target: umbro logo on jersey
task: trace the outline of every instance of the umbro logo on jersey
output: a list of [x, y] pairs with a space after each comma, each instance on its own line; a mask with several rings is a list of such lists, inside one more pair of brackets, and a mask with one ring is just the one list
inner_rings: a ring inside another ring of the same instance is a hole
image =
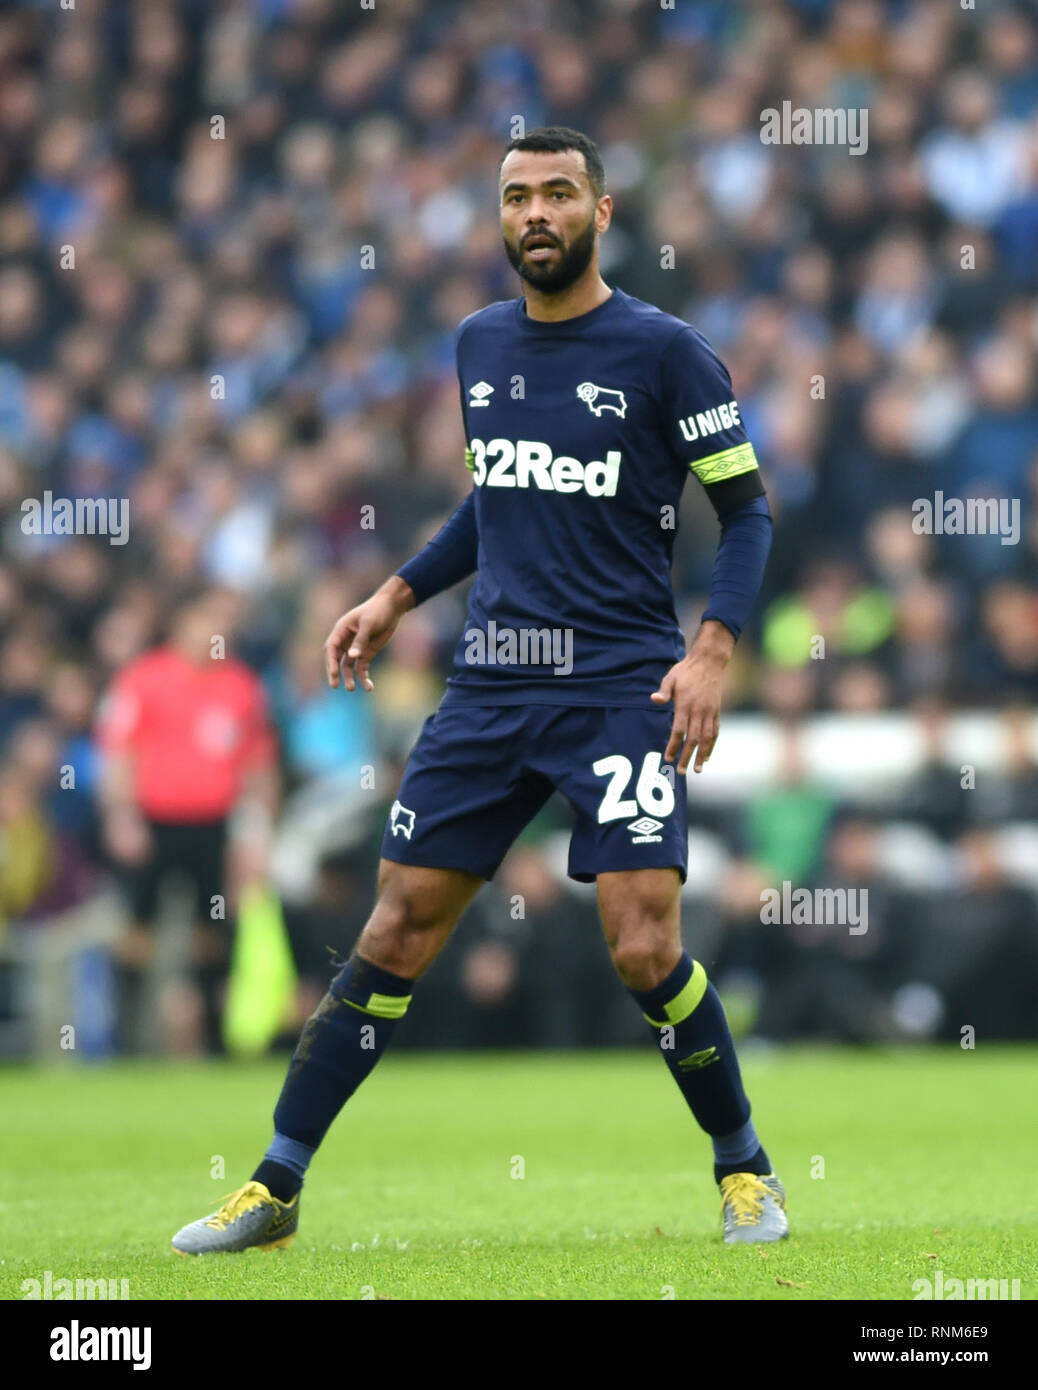
[[403, 806], [398, 800], [394, 800], [391, 808], [390, 819], [392, 834], [394, 838], [400, 833], [410, 841], [412, 837], [416, 815], [414, 811]]
[[644, 816], [630, 823], [627, 828], [632, 832], [632, 844], [647, 843], [659, 843], [663, 838], [654, 832], [663, 827], [663, 823], [648, 816]]
[[469, 404], [470, 408], [481, 407], [489, 406], [489, 397], [493, 392], [494, 388], [485, 381], [481, 381], [472, 387], [469, 392], [470, 396]]
[[612, 410], [619, 418], [625, 419], [627, 404], [622, 391], [598, 386], [591, 382], [582, 382], [576, 389], [577, 397], [587, 405], [592, 414], [600, 418], [604, 410]]

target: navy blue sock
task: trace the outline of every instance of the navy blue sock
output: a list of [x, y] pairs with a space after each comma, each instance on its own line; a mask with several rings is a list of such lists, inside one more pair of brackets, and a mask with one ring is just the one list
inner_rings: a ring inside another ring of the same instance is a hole
[[275, 1130], [275, 1135], [261, 1163], [252, 1176], [254, 1180], [263, 1183], [274, 1196], [284, 1202], [290, 1201], [301, 1188], [310, 1162], [316, 1149], [293, 1140]]
[[275, 1138], [254, 1177], [282, 1200], [289, 1200], [301, 1185], [307, 1164], [342, 1107], [375, 1066], [410, 1002], [413, 982], [377, 967], [354, 953], [304, 1027], [274, 1112]]
[[713, 1140], [716, 1180], [735, 1171], [771, 1172], [765, 1151], [761, 1148], [750, 1118], [751, 1105], [743, 1087], [734, 1044], [720, 998], [701, 965], [685, 952], [672, 972], [661, 984], [649, 991], [628, 990], [658, 1035], [658, 1047], [697, 1123]]
[[720, 1183], [723, 1178], [735, 1172], [749, 1172], [767, 1176], [773, 1171], [767, 1153], [760, 1144], [751, 1120], [747, 1122], [744, 1129], [722, 1139], [714, 1138], [714, 1181]]

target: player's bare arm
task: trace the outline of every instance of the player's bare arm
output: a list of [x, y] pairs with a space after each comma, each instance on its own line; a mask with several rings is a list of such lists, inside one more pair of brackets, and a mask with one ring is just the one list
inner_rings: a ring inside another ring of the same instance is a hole
[[337, 621], [324, 645], [326, 674], [330, 687], [337, 688], [342, 674], [346, 690], [352, 692], [359, 681], [367, 692], [375, 689], [369, 675], [370, 660], [390, 641], [402, 616], [415, 606], [415, 596], [410, 586], [397, 575], [393, 575], [366, 601], [350, 610]]
[[674, 718], [664, 758], [668, 764], [682, 753], [676, 770], [683, 776], [695, 751], [694, 771], [699, 774], [711, 755], [719, 733], [723, 674], [734, 650], [735, 638], [729, 629], [716, 620], [706, 620], [702, 624], [695, 640], [685, 658], [670, 668], [657, 690], [649, 697], [660, 706], [673, 702]]

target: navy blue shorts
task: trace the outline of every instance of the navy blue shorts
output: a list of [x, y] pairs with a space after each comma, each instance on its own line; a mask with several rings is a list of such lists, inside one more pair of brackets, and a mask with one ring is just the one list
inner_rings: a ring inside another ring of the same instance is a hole
[[384, 833], [382, 856], [392, 861], [426, 867], [463, 870], [491, 879], [515, 839], [557, 789], [577, 816], [569, 851], [569, 876], [583, 882], [593, 881], [599, 872], [676, 866], [684, 883], [687, 866], [687, 780], [662, 761], [672, 724], [672, 710], [628, 707], [478, 706], [449, 704], [427, 719], [410, 757]]

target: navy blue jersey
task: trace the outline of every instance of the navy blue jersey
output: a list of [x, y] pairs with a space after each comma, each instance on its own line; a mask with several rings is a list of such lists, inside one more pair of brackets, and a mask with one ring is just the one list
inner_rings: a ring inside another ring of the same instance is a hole
[[702, 334], [668, 314], [615, 288], [608, 300], [587, 314], [554, 323], [529, 319], [523, 298], [494, 304], [465, 318], [457, 332], [457, 361], [478, 536], [477, 574], [445, 701], [478, 704], [647, 705], [665, 671], [686, 652], [674, 607], [670, 568], [680, 497], [690, 471], [704, 485], [718, 511], [762, 494], [756, 459], [746, 436], [728, 373]]

